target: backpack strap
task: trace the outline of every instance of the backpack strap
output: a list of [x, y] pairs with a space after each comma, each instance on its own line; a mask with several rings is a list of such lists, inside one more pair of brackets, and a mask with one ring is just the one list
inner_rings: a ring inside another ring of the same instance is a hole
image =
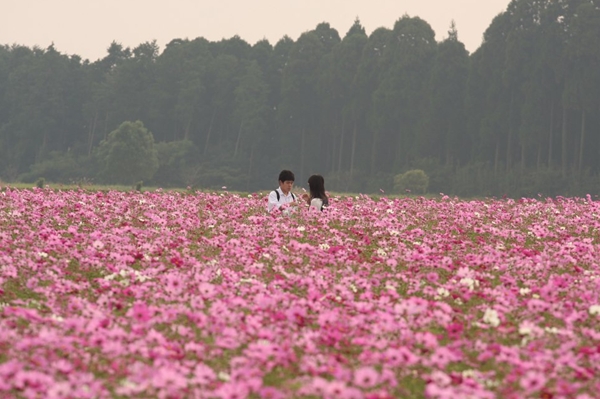
[[[276, 193], [277, 201], [278, 203], [280, 199], [280, 196], [279, 191], [275, 190], [273, 191]], [[296, 200], [296, 196], [292, 193], [291, 194], [294, 201]]]

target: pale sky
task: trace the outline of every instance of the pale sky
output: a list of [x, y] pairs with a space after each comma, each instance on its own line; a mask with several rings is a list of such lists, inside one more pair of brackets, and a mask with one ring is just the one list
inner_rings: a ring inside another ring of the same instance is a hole
[[392, 29], [395, 22], [405, 14], [413, 17], [417, 16], [429, 23], [435, 32], [437, 41], [445, 39], [452, 20], [456, 23], [459, 38], [471, 53], [481, 45], [483, 33], [495, 16], [505, 10], [511, 0], [0, 0], [0, 45], [16, 44], [46, 48], [53, 42], [56, 50], [64, 54], [77, 54], [91, 62], [104, 57], [112, 40], [132, 49], [143, 42], [156, 40], [161, 52], [171, 39], [203, 37], [210, 41], [217, 41], [237, 35], [252, 45], [262, 39], [267, 39], [273, 45], [285, 35], [297, 40], [301, 33], [314, 29], [320, 22], [328, 22], [343, 38], [357, 16], [368, 34], [380, 27]]

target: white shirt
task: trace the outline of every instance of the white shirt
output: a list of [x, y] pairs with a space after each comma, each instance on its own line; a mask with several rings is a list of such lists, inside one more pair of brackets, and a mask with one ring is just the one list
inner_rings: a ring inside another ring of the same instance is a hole
[[323, 200], [319, 198], [314, 198], [311, 200], [310, 207], [310, 208], [314, 208], [319, 211], [320, 211], [323, 204]]
[[281, 205], [294, 202], [295, 201], [294, 197], [290, 191], [287, 195], [282, 192], [281, 188], [277, 188], [276, 191], [280, 193], [278, 202], [277, 197], [275, 191], [270, 192], [268, 199], [268, 211], [270, 212], [274, 209], [279, 208]]

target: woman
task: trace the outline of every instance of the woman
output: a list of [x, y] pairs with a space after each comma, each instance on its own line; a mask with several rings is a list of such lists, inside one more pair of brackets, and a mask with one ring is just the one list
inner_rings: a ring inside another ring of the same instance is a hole
[[310, 194], [304, 194], [303, 197], [311, 207], [321, 211], [329, 205], [328, 198], [325, 192], [324, 183], [324, 178], [320, 175], [311, 175], [308, 180]]

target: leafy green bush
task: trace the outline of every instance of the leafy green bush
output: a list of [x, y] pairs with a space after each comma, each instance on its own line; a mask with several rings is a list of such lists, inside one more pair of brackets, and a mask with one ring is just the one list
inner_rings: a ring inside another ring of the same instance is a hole
[[20, 175], [19, 180], [26, 183], [34, 183], [38, 177], [43, 176], [50, 182], [57, 182], [66, 183], [74, 179], [83, 177], [81, 173], [85, 173], [85, 168], [81, 159], [77, 159], [71, 152], [64, 153], [58, 152], [51, 152], [45, 159], [30, 166], [30, 171]]
[[153, 178], [153, 182], [162, 187], [188, 186], [196, 184], [196, 177], [194, 173], [198, 166], [197, 154], [199, 153], [197, 146], [192, 142], [188, 140], [179, 140], [181, 141], [163, 142], [157, 143], [155, 146], [157, 150], [159, 165], [158, 169]]
[[408, 192], [418, 194], [426, 194], [429, 183], [429, 178], [423, 170], [419, 169], [414, 169], [406, 172], [402, 174], [399, 174], [394, 177], [394, 188], [396, 192], [401, 193]]
[[157, 152], [154, 141], [153, 134], [145, 128], [142, 122], [138, 120], [134, 122], [127, 121], [122, 123], [119, 127], [108, 135], [107, 139], [101, 142], [96, 154], [103, 167], [102, 174], [107, 182], [129, 184], [133, 185], [140, 180], [151, 180], [159, 166], [159, 162]]
[[424, 171], [429, 178], [428, 192], [435, 193], [448, 193], [452, 192], [452, 188], [451, 184], [454, 171], [454, 167], [451, 165], [441, 163], [440, 160], [432, 157], [422, 158], [413, 161], [410, 167], [413, 169], [419, 169]]

